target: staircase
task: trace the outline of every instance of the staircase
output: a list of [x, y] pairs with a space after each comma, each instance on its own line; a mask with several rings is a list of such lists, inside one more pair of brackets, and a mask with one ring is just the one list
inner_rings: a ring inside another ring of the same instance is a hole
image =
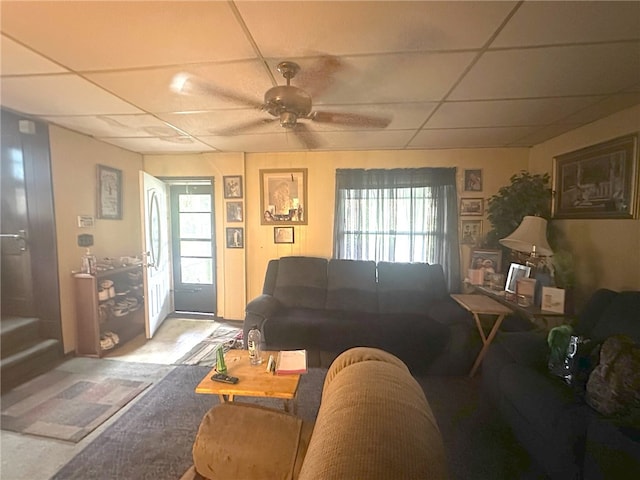
[[11, 389], [55, 367], [62, 360], [62, 349], [59, 341], [54, 339], [45, 339], [40, 336], [38, 318], [14, 317], [2, 317], [0, 324], [0, 380], [2, 393], [6, 393]]

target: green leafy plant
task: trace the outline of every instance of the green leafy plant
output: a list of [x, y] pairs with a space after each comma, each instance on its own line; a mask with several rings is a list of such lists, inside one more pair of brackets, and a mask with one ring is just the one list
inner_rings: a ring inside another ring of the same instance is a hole
[[[550, 177], [548, 173], [540, 174], [532, 174], [526, 171], [522, 171], [510, 178], [510, 184], [499, 189], [498, 193], [488, 199], [487, 217], [493, 228], [486, 236], [486, 245], [491, 248], [501, 248], [498, 241], [512, 233], [519, 225], [524, 217], [528, 215], [538, 215], [548, 220], [550, 218], [552, 191], [550, 185]], [[551, 235], [548, 240], [551, 242]]]
[[553, 267], [553, 276], [556, 286], [567, 290], [575, 287], [576, 281], [573, 258], [571, 254], [565, 250], [557, 250], [551, 258], [551, 262]]

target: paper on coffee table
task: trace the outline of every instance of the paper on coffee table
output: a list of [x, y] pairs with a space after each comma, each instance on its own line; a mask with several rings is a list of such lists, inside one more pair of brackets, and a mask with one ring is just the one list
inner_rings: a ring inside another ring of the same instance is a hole
[[276, 375], [297, 374], [307, 373], [307, 359], [306, 350], [283, 350], [278, 353], [278, 357], [276, 363]]

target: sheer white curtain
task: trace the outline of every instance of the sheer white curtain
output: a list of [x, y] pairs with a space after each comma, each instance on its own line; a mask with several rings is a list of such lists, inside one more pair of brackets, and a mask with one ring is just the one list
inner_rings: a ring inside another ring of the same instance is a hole
[[415, 169], [364, 170], [360, 169], [339, 169], [336, 173], [336, 208], [334, 228], [334, 258], [382, 261], [438, 263], [442, 265], [451, 291], [457, 290], [459, 283], [459, 261], [455, 169], [443, 168], [419, 168]]

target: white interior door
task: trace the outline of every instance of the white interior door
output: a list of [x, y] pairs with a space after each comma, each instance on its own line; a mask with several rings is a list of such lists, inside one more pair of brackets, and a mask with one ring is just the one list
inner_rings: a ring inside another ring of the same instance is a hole
[[144, 285], [146, 337], [150, 339], [170, 312], [172, 311], [170, 286], [171, 284], [170, 253], [169, 249], [170, 239], [168, 208], [168, 187], [164, 182], [146, 173], [141, 171], [139, 176], [141, 197], [140, 201], [142, 225], [142, 250], [144, 254]]

